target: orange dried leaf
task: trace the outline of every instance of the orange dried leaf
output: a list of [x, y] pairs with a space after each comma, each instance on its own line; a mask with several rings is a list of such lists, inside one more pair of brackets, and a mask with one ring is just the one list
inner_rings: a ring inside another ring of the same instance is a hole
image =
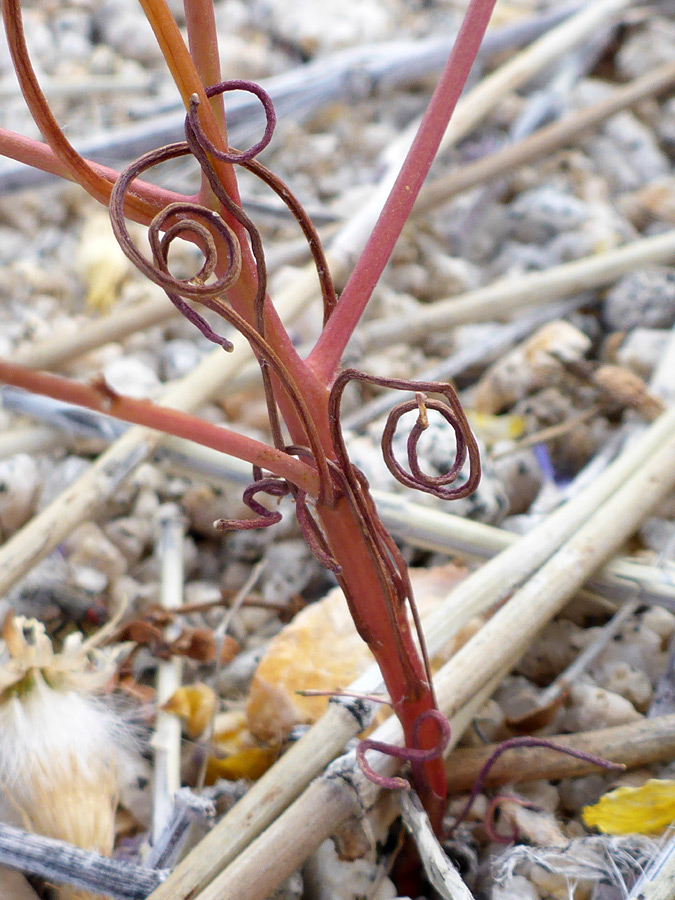
[[212, 744], [215, 752], [208, 760], [206, 778], [206, 784], [212, 784], [219, 778], [234, 780], [241, 778], [252, 780], [259, 778], [274, 762], [279, 754], [279, 749], [263, 745], [255, 739], [248, 729], [246, 714], [239, 709], [220, 714], [215, 720]]

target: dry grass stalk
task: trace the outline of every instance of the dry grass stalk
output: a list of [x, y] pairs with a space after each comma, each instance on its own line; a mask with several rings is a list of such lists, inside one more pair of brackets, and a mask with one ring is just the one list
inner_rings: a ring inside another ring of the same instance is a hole
[[[449, 710], [461, 708], [465, 697], [478, 690], [497, 668], [513, 664], [544, 624], [551, 619], [584, 582], [633, 532], [644, 518], [675, 484], [675, 435], [671, 430], [659, 448], [639, 460], [632, 474], [609, 498], [488, 622], [475, 637], [460, 650], [438, 675], [438, 693], [455, 695]], [[654, 433], [653, 426], [642, 439], [623, 455], [627, 458]], [[660, 424], [675, 421], [675, 411], [661, 417]]]
[[122, 340], [130, 335], [159, 324], [176, 315], [176, 309], [162, 296], [154, 295], [148, 299], [130, 307], [121, 309], [87, 322], [74, 331], [52, 334], [47, 338], [27, 344], [18, 348], [13, 357], [15, 361], [36, 368], [58, 368], [73, 358], [88, 352], [106, 343]]
[[476, 161], [459, 167], [447, 175], [432, 181], [423, 188], [413, 210], [413, 216], [421, 215], [437, 207], [442, 203], [466, 190], [482, 185], [519, 167], [539, 160], [567, 145], [579, 136], [598, 125], [617, 112], [635, 105], [645, 98], [665, 91], [675, 83], [675, 63], [668, 63], [640, 78], [614, 89], [610, 95], [598, 102], [570, 113], [559, 121], [540, 129], [530, 136]]
[[[152, 744], [154, 752], [152, 838], [153, 845], [170, 819], [175, 797], [181, 785], [180, 771], [181, 753], [181, 722], [178, 717], [160, 709], [180, 687], [182, 678], [182, 659], [176, 656], [159, 663], [157, 675], [157, 703], [158, 707]], [[183, 534], [184, 526], [178, 507], [168, 506], [161, 519], [158, 546], [161, 568], [160, 601], [163, 608], [169, 610], [183, 605], [184, 563]], [[170, 640], [178, 635], [180, 627], [175, 623], [165, 628], [165, 637]]]
[[543, 272], [536, 272], [500, 280], [488, 286], [460, 295], [440, 300], [416, 311], [415, 317], [392, 318], [367, 325], [359, 331], [366, 348], [374, 349], [400, 341], [422, 340], [429, 333], [469, 322], [486, 321], [508, 317], [526, 307], [559, 299], [586, 290], [598, 288], [613, 283], [623, 275], [641, 266], [665, 264], [675, 259], [675, 229], [657, 236], [639, 239], [616, 249], [550, 268]]
[[[454, 514], [428, 508], [413, 502], [402, 496], [374, 490], [373, 495], [384, 523], [395, 536], [414, 546], [435, 552], [448, 553], [472, 559], [491, 558], [519, 541], [518, 535], [500, 528], [460, 517]], [[628, 557], [616, 556], [596, 573], [588, 583], [589, 589], [606, 598], [623, 601], [635, 595], [637, 589], [642, 602], [656, 603], [675, 608], [675, 589], [671, 572], [661, 564], [657, 566]]]
[[[637, 767], [671, 759], [675, 754], [675, 714], [589, 732], [551, 736], [550, 740], [565, 746], [600, 756], [611, 761], [624, 764], [628, 767]], [[553, 780], [582, 776], [597, 770], [590, 763], [541, 747], [521, 747], [507, 751], [495, 761], [486, 780], [487, 787], [543, 779]], [[452, 753], [446, 761], [450, 790], [457, 792], [470, 790], [479, 772], [499, 745], [489, 745], [484, 747], [458, 750]]]
[[[604, 502], [567, 541], [439, 672], [434, 680], [440, 709], [451, 714], [463, 709], [503, 672], [515, 663], [539, 630], [550, 620], [596, 568], [636, 529], [642, 520], [675, 484], [675, 412], [666, 414], [608, 470], [616, 474], [629, 458], [633, 466], [626, 479]], [[344, 773], [333, 763], [328, 774], [315, 782], [258, 838], [197, 896], [195, 900], [233, 900], [244, 895], [250, 900], [264, 900], [273, 887], [294, 870], [308, 854], [360, 804], [367, 806], [379, 788], [368, 781], [349, 798]], [[378, 739], [396, 743], [398, 725], [389, 720], [376, 731]], [[377, 757], [373, 767], [387, 773], [395, 765], [387, 757], [380, 767]], [[174, 891], [175, 900], [182, 900], [188, 894]], [[492, 594], [499, 596], [505, 588], [497, 585]], [[454, 631], [454, 622], [445, 626], [446, 634]], [[461, 591], [472, 579], [467, 579], [454, 593]], [[160, 900], [160, 891], [151, 900]]]
[[675, 894], [675, 839], [671, 839], [656, 857], [638, 880], [625, 900], [671, 900]]

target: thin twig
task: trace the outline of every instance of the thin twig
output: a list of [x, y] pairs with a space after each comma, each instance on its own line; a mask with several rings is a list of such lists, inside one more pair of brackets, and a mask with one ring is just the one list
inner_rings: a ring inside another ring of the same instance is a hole
[[[174, 798], [181, 786], [180, 772], [181, 750], [181, 722], [177, 716], [163, 711], [162, 707], [180, 687], [183, 664], [181, 657], [175, 656], [159, 663], [157, 674], [157, 711], [152, 745], [154, 752], [152, 843], [156, 842], [170, 818], [174, 805]], [[180, 606], [183, 601], [184, 564], [183, 551], [184, 524], [178, 507], [166, 506], [161, 509], [157, 549], [161, 568], [160, 601], [162, 608], [171, 611]], [[177, 637], [181, 628], [176, 623], [167, 625], [164, 636], [168, 641]]]
[[535, 272], [503, 279], [491, 285], [457, 296], [439, 300], [416, 310], [415, 316], [395, 317], [367, 324], [359, 330], [359, 336], [368, 350], [376, 349], [403, 340], [407, 342], [422, 340], [430, 333], [469, 322], [486, 321], [508, 317], [527, 307], [563, 298], [577, 293], [611, 284], [633, 269], [648, 265], [665, 264], [675, 259], [675, 229], [657, 236], [639, 239], [616, 249], [550, 268], [543, 272]]
[[458, 194], [513, 171], [519, 167], [544, 158], [575, 140], [619, 111], [634, 106], [646, 97], [656, 95], [670, 89], [675, 82], [675, 63], [668, 63], [627, 84], [616, 88], [606, 97], [595, 103], [568, 114], [559, 121], [540, 129], [530, 136], [494, 152], [485, 158], [463, 165], [447, 175], [432, 181], [424, 187], [413, 209], [413, 216], [422, 215]]

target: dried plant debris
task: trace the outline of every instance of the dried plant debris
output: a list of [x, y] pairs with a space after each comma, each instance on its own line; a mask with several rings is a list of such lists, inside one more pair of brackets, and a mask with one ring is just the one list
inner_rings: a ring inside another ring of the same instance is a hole
[[[2, 630], [0, 761], [2, 776], [2, 819], [46, 836], [59, 838], [82, 848], [109, 855], [114, 846], [118, 797], [133, 765], [134, 741], [129, 727], [99, 693], [115, 674], [116, 657], [127, 648], [105, 649], [97, 647], [95, 639], [84, 641], [78, 632], [68, 636], [60, 653], [55, 651], [40, 621], [8, 616]], [[64, 887], [58, 894], [64, 898], [85, 897]]]

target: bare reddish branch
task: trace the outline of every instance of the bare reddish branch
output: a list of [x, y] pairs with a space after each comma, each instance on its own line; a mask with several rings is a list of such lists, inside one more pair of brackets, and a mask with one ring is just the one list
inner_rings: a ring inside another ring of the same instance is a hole
[[457, 102], [462, 92], [484, 35], [496, 0], [471, 0], [455, 43], [404, 163], [372, 233], [341, 295], [335, 312], [320, 336], [309, 358], [310, 365], [322, 380], [329, 381], [334, 376], [345, 348], [365, 309], [403, 228], [430, 168]]
[[86, 384], [0, 360], [0, 382], [91, 409], [130, 423], [144, 426], [212, 448], [266, 469], [283, 478], [287, 478], [314, 497], [318, 491], [318, 483], [315, 471], [308, 465], [283, 452], [250, 438], [181, 411], [157, 405], [148, 400], [136, 399], [115, 393], [103, 383]]

